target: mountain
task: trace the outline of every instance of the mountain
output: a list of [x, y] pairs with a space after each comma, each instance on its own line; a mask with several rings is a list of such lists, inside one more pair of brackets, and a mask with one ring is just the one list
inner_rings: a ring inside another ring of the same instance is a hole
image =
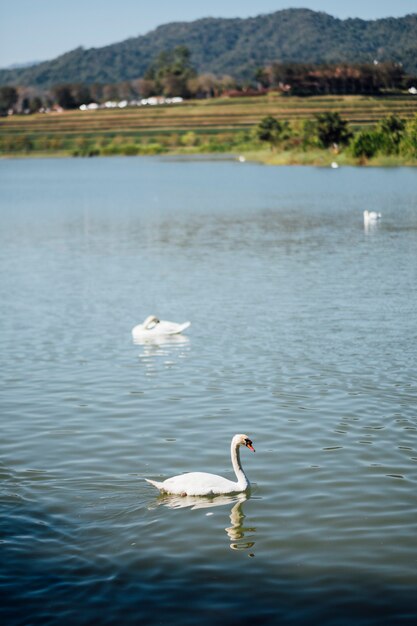
[[337, 19], [325, 13], [304, 9], [289, 9], [245, 19], [206, 18], [191, 22], [170, 23], [159, 27], [145, 35], [100, 48], [84, 49], [80, 47], [50, 61], [43, 62], [31, 67], [11, 70], [0, 70], [0, 84], [31, 85], [46, 88], [54, 84], [68, 82], [109, 83], [140, 78], [160, 52], [181, 45], [187, 46], [192, 54], [192, 62], [199, 73], [211, 72], [217, 75], [229, 74], [240, 79], [251, 79], [256, 68], [275, 61], [287, 61], [320, 63], [390, 61], [401, 62], [408, 73], [417, 74], [417, 13], [400, 18], [389, 18], [370, 21], [359, 19]]
[[26, 68], [39, 64], [42, 61], [29, 61], [31, 62], [19, 63], [15, 63], [8, 66], [2, 69], [8, 70], [12, 70]]

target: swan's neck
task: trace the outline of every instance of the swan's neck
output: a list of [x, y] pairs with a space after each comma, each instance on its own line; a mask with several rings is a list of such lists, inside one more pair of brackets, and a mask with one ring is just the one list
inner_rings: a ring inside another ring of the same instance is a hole
[[239, 445], [232, 442], [231, 449], [231, 457], [233, 468], [235, 472], [237, 479], [239, 487], [246, 490], [249, 486], [249, 481], [245, 474], [245, 473], [241, 465], [240, 456]]

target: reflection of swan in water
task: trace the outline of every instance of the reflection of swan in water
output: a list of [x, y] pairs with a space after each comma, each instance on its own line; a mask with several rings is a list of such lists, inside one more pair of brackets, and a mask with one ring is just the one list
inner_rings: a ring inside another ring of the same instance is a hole
[[162, 482], [146, 479], [145, 480], [162, 492], [172, 494], [183, 496], [206, 496], [238, 493], [247, 491], [250, 487], [250, 483], [243, 470], [240, 460], [240, 454], [239, 450], [240, 446], [244, 446], [255, 452], [251, 441], [245, 434], [237, 434], [232, 438], [231, 447], [231, 458], [237, 481], [235, 482], [214, 474], [203, 472], [193, 472], [175, 476], [167, 479]]
[[231, 541], [230, 548], [234, 550], [245, 550], [253, 547], [255, 542], [246, 540], [242, 541], [245, 537], [245, 535], [248, 531], [254, 533], [257, 529], [253, 527], [247, 528], [243, 526], [243, 520], [246, 519], [242, 509], [242, 505], [245, 499], [239, 499], [232, 508], [230, 514], [230, 520], [232, 524], [231, 526], [225, 529], [228, 536]]
[[178, 334], [187, 329], [191, 323], [187, 321], [181, 324], [164, 320], [159, 320], [155, 315], [151, 315], [146, 318], [144, 322], [135, 326], [132, 330], [132, 334], [134, 338], [142, 339], [150, 337], [170, 336]]
[[135, 345], [150, 346], [154, 346], [157, 348], [160, 346], [180, 346], [189, 343], [189, 339], [186, 335], [176, 334], [174, 335], [167, 335], [139, 336], [133, 337], [133, 342]]
[[241, 503], [248, 499], [248, 496], [245, 492], [233, 495], [203, 496], [183, 496], [166, 494], [158, 497], [155, 502], [155, 506], [165, 506], [171, 509], [190, 508], [191, 510], [208, 509], [233, 503]]
[[158, 498], [154, 504], [149, 507], [162, 506], [172, 509], [188, 508], [192, 510], [210, 509], [211, 508], [233, 504], [230, 513], [231, 526], [224, 528], [230, 540], [230, 548], [234, 550], [246, 550], [252, 548], [255, 542], [246, 540], [245, 536], [248, 532], [253, 533], [257, 532], [255, 527], [243, 527], [243, 521], [245, 518], [243, 511], [243, 503], [250, 498], [247, 493], [241, 493], [234, 495], [223, 495], [212, 497], [165, 495]]
[[132, 339], [134, 344], [140, 346], [138, 357], [144, 366], [146, 375], [150, 376], [156, 373], [162, 367], [170, 367], [186, 356], [189, 349], [189, 345], [190, 341], [188, 337], [184, 335], [172, 335], [168, 336], [151, 337], [142, 339], [136, 338]]

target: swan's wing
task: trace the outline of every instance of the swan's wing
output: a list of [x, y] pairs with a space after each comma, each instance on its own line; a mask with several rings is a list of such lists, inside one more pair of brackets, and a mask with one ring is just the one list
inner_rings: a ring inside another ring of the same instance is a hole
[[193, 472], [172, 477], [163, 482], [162, 489], [168, 493], [176, 495], [201, 496], [234, 493], [239, 491], [237, 483], [231, 481], [220, 476], [214, 474], [202, 472]]
[[139, 324], [132, 329], [132, 335], [139, 338], [146, 337], [152, 337], [172, 335], [178, 334], [182, 332], [188, 328], [192, 323], [188, 321], [181, 324], [164, 320], [161, 320], [153, 326], [147, 327], [143, 324]]
[[156, 332], [166, 334], [177, 334], [182, 332], [188, 328], [192, 323], [188, 321], [181, 324], [169, 321], [161, 320], [155, 329]]

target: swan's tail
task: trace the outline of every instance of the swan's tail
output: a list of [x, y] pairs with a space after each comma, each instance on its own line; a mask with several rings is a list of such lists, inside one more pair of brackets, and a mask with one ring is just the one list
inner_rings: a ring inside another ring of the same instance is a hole
[[144, 479], [150, 484], [157, 488], [159, 490], [163, 489], [163, 483], [159, 482], [149, 479]]

